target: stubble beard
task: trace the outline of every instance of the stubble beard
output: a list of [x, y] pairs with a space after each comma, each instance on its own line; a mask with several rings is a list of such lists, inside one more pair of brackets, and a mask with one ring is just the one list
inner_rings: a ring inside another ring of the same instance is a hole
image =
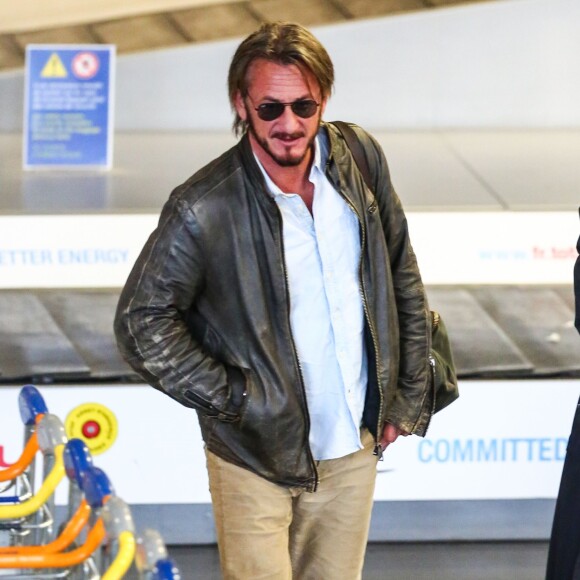
[[[260, 137], [255, 128], [254, 122], [252, 117], [248, 115], [248, 130], [266, 153], [271, 157], [273, 161], [281, 167], [294, 167], [300, 165], [312, 147], [317, 134], [317, 132], [315, 132], [308, 142], [303, 154], [297, 157], [293, 156], [289, 153], [284, 157], [273, 152], [266, 138]], [[299, 138], [304, 136], [303, 132], [292, 134], [276, 133], [271, 136], [274, 138], [278, 138], [286, 136], [293, 138]], [[320, 116], [318, 122], [318, 128], [320, 125]]]

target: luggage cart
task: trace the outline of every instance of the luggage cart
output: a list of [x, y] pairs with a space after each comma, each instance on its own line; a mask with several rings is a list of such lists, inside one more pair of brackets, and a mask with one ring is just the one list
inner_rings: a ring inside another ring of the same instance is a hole
[[83, 479], [86, 473], [94, 467], [92, 455], [86, 444], [81, 439], [75, 438], [71, 438], [65, 446], [64, 455], [64, 463], [65, 471], [69, 480], [68, 509], [68, 519], [70, 520], [83, 498]]
[[24, 444], [22, 453], [15, 463], [7, 468], [0, 470], [0, 494], [3, 494], [14, 488], [16, 495], [11, 497], [0, 495], [0, 499], [0, 503], [12, 503], [23, 500], [32, 495], [34, 488], [34, 483], [36, 459], [39, 450], [36, 432], [36, 426], [48, 411], [44, 399], [38, 390], [32, 385], [26, 385], [20, 391], [18, 399], [20, 415], [24, 426]]
[[152, 572], [151, 580], [181, 580], [181, 576], [179, 570], [176, 565], [174, 561], [170, 558], [166, 558], [157, 561]]
[[[93, 468], [91, 453], [81, 439], [71, 439], [66, 443], [63, 455], [64, 459], [65, 471], [69, 479], [69, 496], [75, 504], [69, 504], [69, 517], [61, 526], [57, 537], [49, 543], [37, 545], [15, 546], [4, 548], [0, 547], [0, 555], [15, 554], [44, 554], [60, 552], [69, 548], [73, 543], [82, 544], [86, 535], [82, 536], [83, 531], [88, 527], [92, 509], [102, 508], [103, 504], [101, 500], [92, 499], [93, 505], [89, 504], [81, 488], [82, 481], [87, 471]], [[112, 488], [101, 485], [102, 494], [108, 496], [112, 494]]]
[[[18, 580], [48, 578], [68, 578], [76, 580], [119, 580], [123, 578], [133, 561], [135, 550], [134, 526], [129, 508], [123, 500], [111, 494], [113, 490], [107, 477], [102, 470], [93, 467], [84, 473], [85, 499], [90, 506], [98, 515], [94, 524], [89, 531], [85, 542], [67, 551], [42, 553], [36, 552], [29, 546], [16, 548], [11, 552], [0, 554], [0, 570], [10, 570], [9, 575], [0, 575], [3, 580]], [[110, 560], [101, 570], [94, 560], [94, 555], [103, 547], [110, 555]]]
[[46, 543], [50, 538], [53, 531], [54, 491], [65, 475], [63, 459], [64, 446], [67, 440], [62, 422], [54, 415], [46, 413], [37, 425], [36, 432], [39, 448], [43, 455], [43, 474], [44, 478], [37, 492], [24, 500], [17, 496], [10, 497], [10, 501], [0, 504], [0, 531], [9, 545], [16, 545], [20, 543], [28, 536], [28, 543], [35, 544]]
[[102, 576], [102, 580], [117, 580], [123, 578], [133, 562], [136, 548], [135, 529], [129, 506], [119, 497], [113, 496], [106, 503], [102, 513], [107, 536], [107, 542], [106, 549], [111, 558], [110, 562]]
[[179, 571], [175, 563], [168, 555], [164, 541], [160, 533], [156, 530], [147, 528], [137, 537], [137, 545], [135, 559], [135, 563], [141, 580], [180, 580], [181, 578]]

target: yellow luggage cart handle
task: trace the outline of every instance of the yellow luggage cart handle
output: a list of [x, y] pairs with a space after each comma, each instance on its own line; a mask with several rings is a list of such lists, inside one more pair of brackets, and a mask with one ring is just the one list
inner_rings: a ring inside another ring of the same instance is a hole
[[82, 530], [88, 523], [91, 512], [91, 508], [84, 498], [80, 504], [76, 512], [66, 525], [61, 534], [53, 541], [47, 544], [36, 545], [0, 547], [0, 556], [7, 555], [44, 554], [61, 552], [68, 548], [79, 535]]
[[122, 579], [132, 564], [136, 550], [136, 540], [133, 532], [129, 531], [124, 531], [120, 533], [118, 540], [119, 544], [118, 551], [112, 563], [102, 576], [102, 580], [118, 580]]
[[54, 448], [55, 462], [50, 472], [43, 482], [37, 493], [30, 498], [20, 503], [12, 505], [0, 505], [0, 520], [8, 520], [17, 519], [28, 516], [39, 510], [41, 506], [45, 504], [53, 493], [65, 474], [63, 458], [64, 444], [60, 444]]

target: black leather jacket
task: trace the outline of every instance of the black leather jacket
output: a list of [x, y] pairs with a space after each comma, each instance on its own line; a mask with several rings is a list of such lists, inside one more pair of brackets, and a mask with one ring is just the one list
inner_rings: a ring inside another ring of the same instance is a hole
[[[290, 327], [288, 287], [285, 266], [281, 214], [266, 187], [246, 135], [239, 143], [174, 190], [163, 209], [158, 226], [146, 244], [131, 273], [120, 298], [115, 323], [118, 345], [125, 359], [149, 384], [197, 411], [204, 441], [211, 452], [279, 484], [316, 489], [317, 472], [309, 447], [309, 417], [300, 366]], [[369, 377], [363, 421], [377, 439], [386, 420], [410, 433], [423, 435], [431, 415], [428, 362], [429, 344], [429, 311], [401, 205], [393, 190], [385, 157], [375, 140], [358, 127], [354, 127], [364, 147], [374, 184], [374, 193], [367, 189], [347, 147], [333, 125], [324, 125], [331, 147], [325, 173], [359, 218], [361, 231], [360, 285], [365, 314]]]
[[[578, 239], [576, 248], [579, 255], [576, 260], [574, 268], [574, 281], [575, 303], [575, 326], [579, 333], [580, 331], [580, 236]], [[580, 214], [580, 207], [579, 212]]]

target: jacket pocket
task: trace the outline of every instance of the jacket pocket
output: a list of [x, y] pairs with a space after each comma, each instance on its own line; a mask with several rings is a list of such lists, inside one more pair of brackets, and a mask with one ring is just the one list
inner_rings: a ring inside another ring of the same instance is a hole
[[225, 365], [227, 377], [229, 393], [229, 397], [226, 407], [227, 412], [234, 414], [239, 418], [248, 393], [248, 373], [241, 369], [230, 365]]
[[239, 413], [234, 409], [230, 407], [231, 397], [225, 409], [219, 409], [210, 401], [191, 390], [187, 390], [184, 394], [185, 398], [194, 405], [194, 407], [207, 416], [213, 418], [227, 422], [233, 422], [239, 420]]

